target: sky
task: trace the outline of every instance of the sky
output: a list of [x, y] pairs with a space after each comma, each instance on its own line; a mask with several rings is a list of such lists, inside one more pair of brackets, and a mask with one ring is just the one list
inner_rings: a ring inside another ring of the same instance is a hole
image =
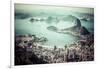
[[21, 4], [15, 3], [15, 11], [26, 13], [37, 13], [41, 12], [48, 13], [55, 13], [62, 14], [66, 14], [70, 12], [77, 12], [82, 13], [93, 14], [94, 13], [94, 9], [93, 8], [79, 7], [73, 7], [69, 6], [71, 7], [67, 6], [59, 6], [47, 5], [43, 5], [29, 4]]

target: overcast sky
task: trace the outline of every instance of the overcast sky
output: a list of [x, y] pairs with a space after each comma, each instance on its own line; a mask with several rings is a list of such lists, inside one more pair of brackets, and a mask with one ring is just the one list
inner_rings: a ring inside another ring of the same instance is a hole
[[59, 14], [60, 13], [65, 14], [69, 12], [73, 12], [86, 13], [93, 14], [94, 13], [94, 9], [92, 8], [78, 7], [72, 7], [64, 6], [66, 7], [53, 6], [47, 5], [49, 6], [44, 5], [40, 5], [26, 4], [15, 4], [15, 11], [23, 12], [32, 13], [42, 12], [51, 13], [58, 13]]

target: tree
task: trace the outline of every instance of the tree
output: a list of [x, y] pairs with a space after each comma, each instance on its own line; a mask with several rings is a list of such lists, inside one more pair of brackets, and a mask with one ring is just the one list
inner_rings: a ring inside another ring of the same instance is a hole
[[67, 48], [67, 45], [64, 46], [66, 51]]
[[55, 51], [57, 48], [55, 44], [54, 49]]

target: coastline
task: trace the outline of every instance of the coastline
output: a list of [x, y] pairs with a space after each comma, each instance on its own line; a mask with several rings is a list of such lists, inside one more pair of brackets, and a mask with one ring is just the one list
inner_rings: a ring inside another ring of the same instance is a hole
[[15, 39], [15, 65], [23, 65], [34, 64], [38, 64], [53, 63], [59, 63], [70, 62], [74, 62], [89, 61], [93, 61], [94, 59], [94, 40], [93, 36], [89, 35], [86, 40], [87, 41], [83, 41], [81, 40], [72, 44], [70, 44], [70, 46], [65, 45], [64, 48], [59, 48], [56, 46], [53, 47], [55, 48], [47, 48], [38, 44], [39, 42], [39, 40], [36, 41], [35, 39], [38, 39], [35, 37], [34, 39], [34, 36], [30, 35], [26, 36], [20, 35], [22, 36], [16, 36]]

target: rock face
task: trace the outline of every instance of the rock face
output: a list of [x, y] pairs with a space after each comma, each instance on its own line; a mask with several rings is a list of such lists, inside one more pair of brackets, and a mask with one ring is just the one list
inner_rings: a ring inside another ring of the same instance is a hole
[[48, 30], [53, 31], [59, 33], [70, 34], [75, 36], [88, 35], [89, 33], [89, 32], [85, 27], [81, 25], [81, 23], [79, 19], [76, 19], [74, 23], [75, 25], [69, 28], [61, 29], [60, 30], [55, 27], [56, 26], [51, 26], [47, 27]]
[[67, 32], [68, 30], [68, 33], [72, 33], [78, 35], [85, 35], [89, 34], [89, 31], [83, 26], [81, 26], [81, 23], [79, 19], [76, 19], [75, 21], [75, 25], [72, 27], [64, 29], [62, 29], [62, 33], [64, 31], [65, 32], [66, 31]]
[[80, 27], [81, 27], [81, 23], [79, 19], [76, 19], [75, 22], [75, 26]]
[[83, 25], [80, 30], [80, 34], [82, 35], [86, 35], [90, 33]]

